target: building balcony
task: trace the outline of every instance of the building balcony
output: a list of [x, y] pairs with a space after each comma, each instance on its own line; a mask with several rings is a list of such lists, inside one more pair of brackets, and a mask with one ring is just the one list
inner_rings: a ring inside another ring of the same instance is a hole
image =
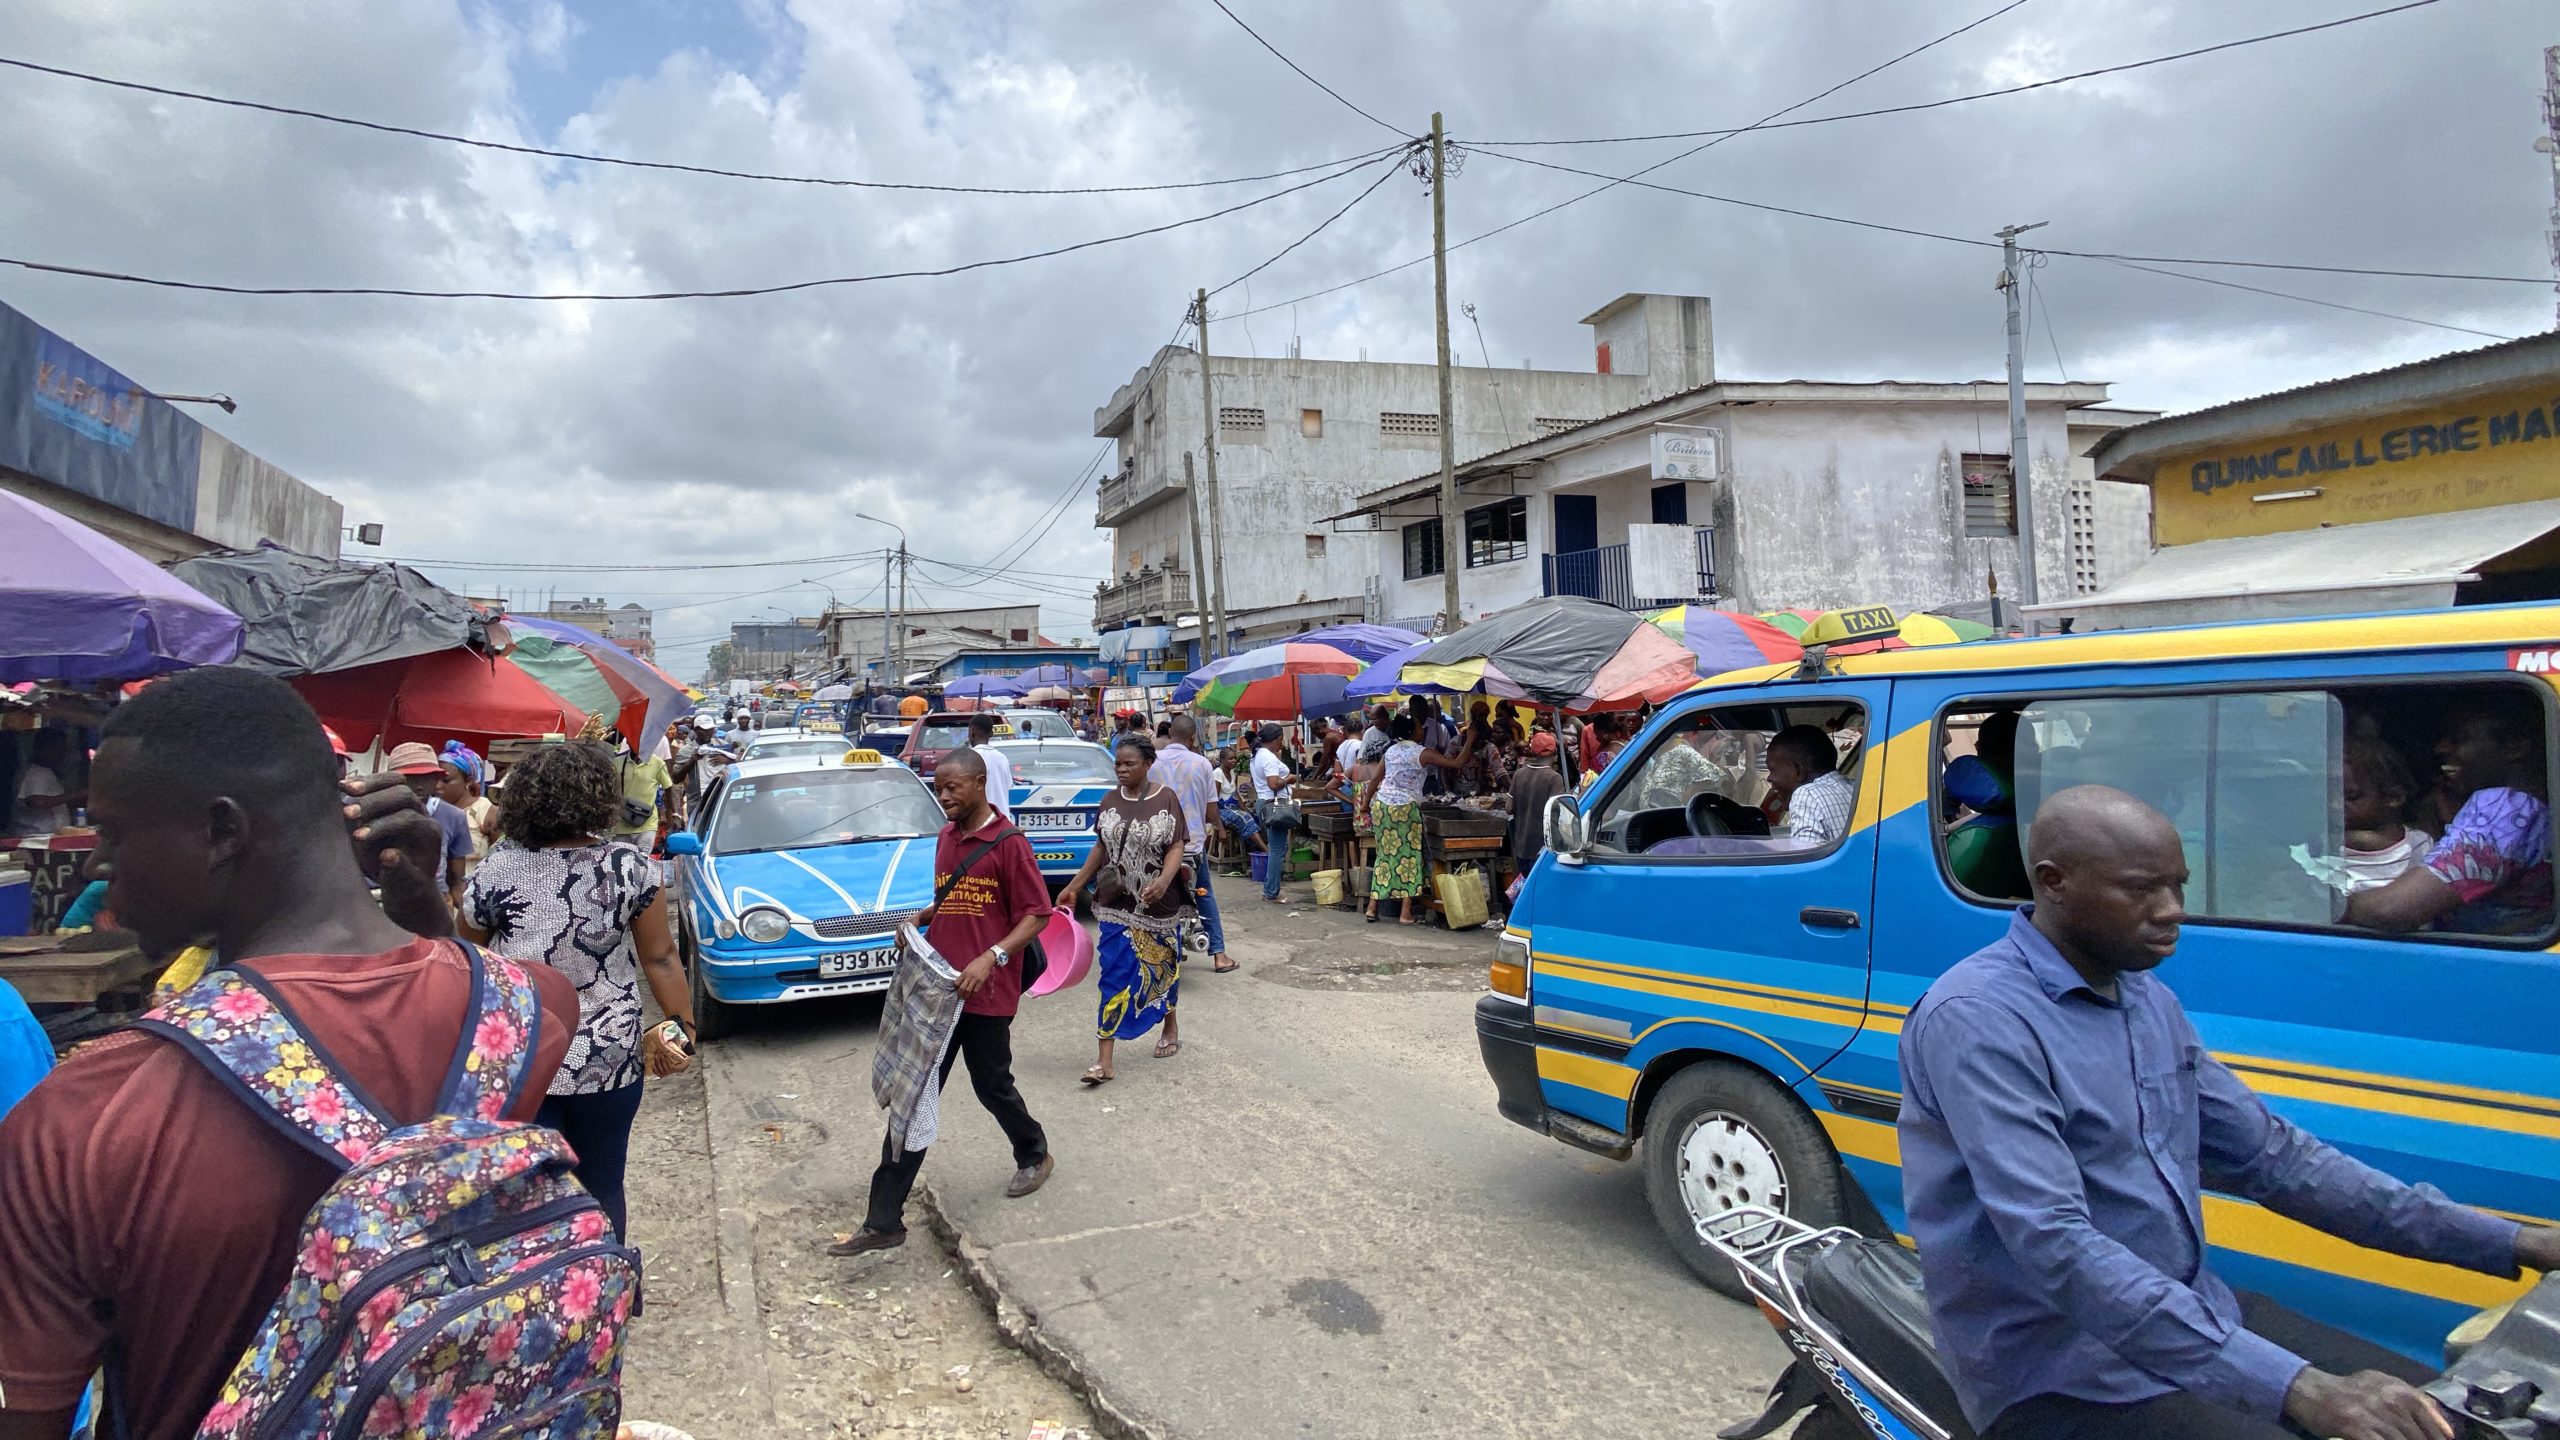
[[1094, 623], [1097, 630], [1113, 629], [1132, 622], [1171, 623], [1177, 615], [1190, 613], [1196, 606], [1189, 570], [1176, 567], [1149, 567], [1134, 574], [1097, 586], [1095, 594]]
[[1098, 489], [1096, 520], [1096, 528], [1112, 528], [1130, 515], [1155, 503], [1172, 491], [1182, 487], [1170, 484], [1162, 473], [1142, 473], [1133, 460], [1118, 472], [1104, 479]]
[[1543, 594], [1572, 595], [1595, 599], [1631, 611], [1647, 611], [1688, 603], [1710, 603], [1717, 599], [1713, 527], [1692, 527], [1695, 566], [1694, 577], [1683, 574], [1689, 593], [1661, 595], [1636, 593], [1626, 544], [1543, 555]]

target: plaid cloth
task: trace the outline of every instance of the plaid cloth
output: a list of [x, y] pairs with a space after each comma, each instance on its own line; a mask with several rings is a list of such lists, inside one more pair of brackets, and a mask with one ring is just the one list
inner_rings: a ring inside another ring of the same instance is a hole
[[872, 1077], [874, 1100], [886, 1110], [890, 1133], [901, 1136], [904, 1150], [926, 1150], [937, 1136], [941, 1062], [951, 1042], [964, 1001], [956, 987], [957, 973], [910, 925], [901, 929], [901, 959], [884, 999]]
[[1825, 845], [1847, 834], [1857, 795], [1847, 780], [1836, 772], [1826, 772], [1802, 784], [1788, 799], [1786, 834], [1811, 846]]
[[1166, 785], [1176, 797], [1186, 828], [1186, 854], [1202, 854], [1209, 827], [1209, 811], [1217, 804], [1215, 771], [1206, 759], [1184, 745], [1168, 744], [1158, 755], [1152, 768], [1153, 778]]

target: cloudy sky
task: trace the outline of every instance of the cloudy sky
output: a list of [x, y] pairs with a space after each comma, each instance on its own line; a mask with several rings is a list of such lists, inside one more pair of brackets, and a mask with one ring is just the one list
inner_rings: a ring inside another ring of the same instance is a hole
[[[997, 577], [926, 567], [923, 599], [1040, 598], [1051, 635], [1085, 634], [1107, 549], [1091, 526], [1091, 412], [1171, 334], [1191, 287], [1224, 283], [1303, 235], [1369, 183], [1365, 171], [1211, 222], [1018, 266], [742, 299], [575, 303], [202, 295], [0, 269], [0, 296], [155, 389], [230, 392], [242, 407], [218, 428], [388, 527], [387, 554], [522, 565], [507, 573], [424, 567], [456, 587], [548, 588], [653, 604], [670, 667], [689, 674], [730, 621], [867, 597], [876, 561], [578, 572], [560, 566], [715, 566], [871, 551], [904, 525], [916, 553], [959, 566], [1022, 553]], [[987, 187], [1124, 186], [1259, 175], [1356, 155], [1397, 139], [1291, 72], [1206, 0], [217, 0], [15, 0], [0, 8], [0, 56], [492, 140], [749, 171]], [[2444, 0], [2339, 29], [1975, 104], [1740, 136], [1648, 177], [1683, 188], [1962, 236], [2036, 219], [2055, 248], [2531, 276], [2545, 274], [2551, 167], [2536, 153], [2543, 46], [2560, 41], [2548, 0]], [[776, 184], [534, 159], [0, 71], [0, 256], [229, 284], [606, 292], [720, 289], [961, 264], [1164, 225], [1303, 181], [1084, 196], [974, 196]], [[1273, 45], [1396, 130], [1421, 131], [1437, 107], [1460, 140], [1565, 139], [1744, 126], [2005, 4], [1997, 0], [1228, 0]], [[2003, 363], [1995, 260], [1965, 247], [1622, 187], [1454, 254], [1451, 301], [1475, 304], [1493, 363], [1587, 368], [1586, 311], [1629, 289], [1712, 295], [1725, 377], [1988, 379]], [[2121, 404], [2177, 410], [2550, 326], [2554, 296], [2541, 286], [2225, 271], [2216, 277], [2407, 318], [2391, 319], [2058, 257], [2041, 271], [2030, 377], [2110, 381]], [[2034, 0], [1795, 114], [1798, 118], [1961, 95], [2348, 15], [2386, 0]], [[1401, 176], [1217, 305], [1217, 348], [1424, 361], [1433, 353], [1428, 265], [1291, 306], [1283, 303], [1428, 252], [1428, 196]], [[1472, 152], [1450, 186], [1451, 237], [1474, 236], [1592, 186], [1504, 155], [1625, 174], [1698, 141]]]

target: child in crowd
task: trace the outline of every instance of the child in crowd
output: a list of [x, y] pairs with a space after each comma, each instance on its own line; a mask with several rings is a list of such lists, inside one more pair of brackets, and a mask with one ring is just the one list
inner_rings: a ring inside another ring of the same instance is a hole
[[2380, 887], [2423, 860], [2433, 844], [2433, 836], [2405, 824], [2402, 817], [2417, 788], [2400, 754], [2376, 735], [2351, 732], [2346, 745], [2342, 791], [2345, 830], [2343, 860], [2348, 879], [2346, 894]]

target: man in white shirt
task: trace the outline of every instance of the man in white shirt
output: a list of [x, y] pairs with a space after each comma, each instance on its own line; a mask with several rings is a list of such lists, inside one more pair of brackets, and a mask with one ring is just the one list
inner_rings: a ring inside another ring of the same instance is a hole
[[49, 833], [71, 822], [73, 805], [58, 774], [63, 760], [63, 738], [59, 731], [45, 730], [36, 734], [29, 762], [18, 776], [10, 818], [10, 834], [20, 836]]
[[1338, 783], [1347, 786], [1353, 782], [1355, 769], [1361, 757], [1364, 742], [1360, 737], [1349, 735], [1346, 731], [1345, 736], [1335, 748], [1334, 757]]
[[1008, 823], [1012, 823], [1013, 781], [1009, 759], [992, 745], [998, 719], [993, 711], [979, 711], [972, 715], [969, 724], [969, 745], [984, 759], [986, 771], [986, 796], [989, 805]]
[[1838, 841], [1847, 831], [1856, 799], [1853, 787], [1837, 771], [1838, 753], [1827, 734], [1812, 725], [1795, 725], [1782, 730], [1768, 743], [1767, 764], [1772, 792], [1785, 803], [1786, 816], [1782, 833], [1811, 849]]
[[1276, 723], [1265, 723], [1259, 733], [1260, 744], [1251, 763], [1251, 794], [1256, 814], [1263, 826], [1268, 854], [1262, 894], [1267, 903], [1286, 904], [1281, 895], [1281, 884], [1290, 847], [1289, 836], [1290, 824], [1272, 819], [1271, 802], [1287, 799], [1288, 785], [1295, 775], [1276, 752], [1284, 730]]

